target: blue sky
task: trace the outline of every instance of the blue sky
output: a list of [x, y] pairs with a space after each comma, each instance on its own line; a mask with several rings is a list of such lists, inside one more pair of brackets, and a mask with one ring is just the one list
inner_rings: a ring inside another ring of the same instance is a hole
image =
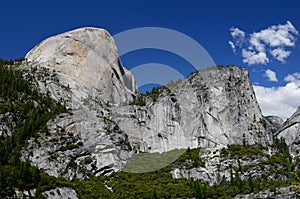
[[[262, 110], [265, 115], [278, 115], [283, 118], [289, 117], [300, 104], [300, 77], [299, 73], [300, 59], [300, 45], [299, 41], [300, 17], [296, 0], [276, 1], [260, 1], [256, 0], [246, 1], [206, 1], [192, 0], [188, 1], [180, 0], [148, 0], [140, 1], [136, 0], [118, 1], [79, 1], [75, 0], [71, 1], [16, 1], [1, 2], [0, 21], [1, 26], [0, 35], [0, 57], [6, 59], [24, 57], [26, 53], [38, 43], [47, 37], [73, 29], [86, 26], [102, 27], [106, 29], [113, 35], [135, 28], [146, 27], [162, 27], [177, 31], [184, 34], [197, 41], [209, 54], [216, 64], [224, 65], [233, 64], [248, 68]], [[169, 52], [154, 49], [135, 51], [122, 56], [123, 64], [130, 69], [138, 65], [155, 62], [171, 66], [180, 70], [185, 76], [191, 72], [191, 67], [187, 61]], [[244, 36], [241, 43], [236, 36], [239, 31], [243, 32]], [[277, 45], [271, 42], [281, 37], [281, 43]], [[230, 40], [236, 47], [235, 53], [229, 44]], [[263, 49], [258, 49], [259, 45], [263, 45]], [[267, 38], [272, 38], [270, 42]], [[254, 40], [259, 43], [254, 44]], [[290, 42], [285, 39], [289, 38]]]

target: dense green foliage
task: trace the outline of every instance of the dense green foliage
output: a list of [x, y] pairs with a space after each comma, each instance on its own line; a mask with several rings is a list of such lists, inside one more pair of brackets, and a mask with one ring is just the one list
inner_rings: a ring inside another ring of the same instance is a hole
[[146, 99], [150, 99], [151, 101], [156, 102], [158, 98], [162, 93], [167, 92], [165, 93], [170, 94], [171, 92], [170, 88], [166, 86], [156, 86], [158, 87], [153, 87], [151, 91], [146, 91], [146, 93], [139, 93], [133, 101], [128, 104], [132, 105], [145, 106], [146, 104]]
[[114, 191], [111, 195], [111, 198], [182, 198], [231, 198], [240, 193], [245, 193], [258, 192], [259, 190], [272, 189], [289, 184], [289, 181], [272, 181], [257, 179], [252, 179], [246, 180], [236, 179], [230, 182], [224, 180], [221, 183], [210, 186], [207, 183], [191, 179], [173, 179], [167, 169], [163, 169], [155, 172], [139, 174], [121, 173], [115, 173], [108, 182], [107, 185], [112, 187]]
[[[239, 175], [232, 175], [232, 180], [228, 181], [223, 177], [217, 185], [209, 186], [207, 183], [191, 179], [173, 179], [170, 173], [171, 169], [184, 166], [187, 168], [191, 168], [200, 166], [205, 167], [199, 155], [201, 153], [201, 149], [190, 149], [186, 150], [181, 157], [172, 164], [162, 169], [153, 172], [136, 174], [134, 173], [127, 173], [121, 172], [113, 174], [111, 178], [107, 180], [107, 185], [112, 188], [111, 198], [231, 198], [239, 194], [257, 193], [257, 192], [268, 189], [276, 193], [276, 188], [290, 185], [293, 183], [291, 182], [298, 183], [300, 178], [297, 171], [294, 176], [298, 177], [298, 180], [293, 177], [286, 180], [271, 180], [265, 175], [259, 178], [250, 178], [247, 180], [242, 180]], [[262, 151], [265, 149], [261, 146], [249, 145], [230, 145], [228, 148], [221, 151], [221, 157], [226, 158], [230, 157], [238, 159], [241, 158], [250, 158], [256, 156], [268, 157], [268, 159], [261, 164], [265, 166], [268, 165], [272, 168], [275, 168], [271, 172], [289, 176], [293, 166], [296, 162], [292, 164], [289, 160], [290, 156], [283, 140], [276, 140], [274, 147], [278, 152], [270, 157]], [[244, 168], [233, 168], [238, 173], [248, 170], [245, 166]], [[258, 165], [250, 165], [254, 167]]]
[[248, 145], [242, 146], [244, 145], [232, 144], [234, 145], [229, 145], [227, 149], [223, 148], [221, 151], [221, 157], [224, 157], [229, 156], [233, 158], [241, 158], [258, 156], [258, 155], [262, 156], [264, 155], [263, 151], [263, 147], [261, 146], [252, 145]]
[[145, 98], [143, 94], [138, 94], [135, 99], [131, 102], [128, 104], [130, 105], [145, 106], [146, 104]]
[[202, 160], [199, 155], [200, 155], [200, 148], [190, 149], [189, 147], [173, 164], [172, 166], [177, 168], [181, 166], [185, 166], [184, 167], [189, 169], [190, 168], [198, 167], [200, 166], [205, 167], [205, 163]]
[[16, 68], [17, 62], [0, 60], [0, 113], [3, 121], [14, 129], [12, 135], [5, 135], [9, 133], [2, 130], [2, 136], [0, 136], [0, 198], [9, 197], [14, 197], [14, 188], [18, 188], [20, 190], [29, 190], [37, 187], [37, 186], [41, 181], [40, 171], [36, 168], [29, 165], [29, 163], [20, 161], [20, 152], [23, 146], [25, 146], [28, 138], [40, 136], [38, 132], [47, 132], [46, 123], [60, 113], [65, 112], [65, 108], [59, 104], [55, 102], [49, 97], [40, 95], [38, 91], [32, 88], [28, 81], [24, 80], [22, 72]]
[[[177, 168], [183, 166], [189, 168], [201, 166], [205, 166], [200, 157], [201, 149], [188, 149], [173, 163], [161, 169], [146, 173], [134, 173], [120, 172], [114, 173], [110, 176], [96, 177], [92, 176], [88, 179], [82, 181], [74, 179], [71, 183], [61, 178], [56, 179], [52, 177], [47, 179], [51, 179], [49, 184], [53, 187], [58, 186], [74, 187], [80, 198], [150, 198], [201, 198], [231, 198], [239, 194], [257, 193], [262, 190], [270, 190], [276, 193], [276, 188], [290, 185], [294, 183], [299, 183], [300, 177], [299, 173], [294, 171], [292, 177], [287, 180], [269, 180], [267, 175], [260, 178], [250, 178], [247, 180], [242, 180], [238, 175], [234, 175], [231, 181], [228, 181], [223, 177], [219, 183], [211, 186], [204, 182], [198, 180], [188, 179], [173, 179], [171, 173], [172, 168]], [[275, 148], [279, 151], [263, 164], [274, 165], [280, 164], [283, 169], [281, 172], [288, 176], [290, 171], [288, 167], [287, 155], [285, 145], [281, 140], [277, 140]], [[245, 146], [239, 145], [229, 146], [229, 148], [226, 153], [238, 157], [241, 152], [248, 154], [249, 156], [262, 155], [262, 147], [250, 145]], [[158, 154], [156, 154], [154, 159], [159, 159]], [[254, 154], [255, 150], [259, 154]], [[177, 151], [168, 154], [173, 154]], [[108, 186], [111, 190], [107, 189]], [[163, 156], [167, 156], [165, 153]]]

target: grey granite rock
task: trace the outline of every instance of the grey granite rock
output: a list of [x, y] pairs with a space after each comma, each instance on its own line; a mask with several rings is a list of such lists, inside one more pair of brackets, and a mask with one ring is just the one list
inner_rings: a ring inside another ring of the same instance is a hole
[[45, 170], [49, 174], [55, 176], [63, 176], [71, 179], [75, 177], [83, 178], [91, 174], [98, 175], [104, 175], [120, 169], [125, 162], [131, 157], [131, 147], [126, 133], [118, 129], [117, 124], [105, 115], [109, 110], [108, 106], [126, 104], [133, 99], [136, 92], [136, 85], [132, 74], [122, 66], [114, 41], [106, 30], [95, 28], [82, 28], [48, 38], [39, 44], [26, 55], [26, 64], [22, 67], [35, 78], [34, 84], [43, 93], [64, 104], [71, 110], [71, 114], [63, 115], [48, 123], [49, 134], [30, 140], [27, 149], [24, 149], [22, 158], [28, 160], [34, 165]]
[[281, 138], [285, 139], [285, 141], [289, 147], [291, 153], [294, 155], [299, 157], [300, 155], [300, 107], [298, 107], [298, 108], [294, 114], [288, 119], [283, 124], [276, 133], [276, 135], [279, 139]]
[[63, 199], [61, 198], [68, 199], [78, 199], [76, 192], [71, 188], [57, 188], [50, 190], [43, 193], [41, 194], [43, 195], [45, 199]]
[[91, 174], [104, 175], [120, 170], [135, 152], [164, 152], [176, 149], [183, 149], [200, 147], [205, 148], [220, 148], [232, 144], [258, 144], [267, 145], [272, 143], [272, 133], [265, 128], [262, 115], [246, 69], [239, 68], [234, 66], [224, 67], [214, 67], [201, 71], [196, 72], [178, 84], [169, 88], [162, 89], [157, 99], [146, 98], [146, 106], [128, 105], [136, 93], [135, 81], [132, 75], [121, 65], [113, 39], [105, 30], [92, 28], [82, 28], [47, 39], [37, 46], [26, 55], [27, 64], [23, 67], [35, 77], [35, 84], [41, 92], [48, 95], [64, 104], [70, 109], [70, 113], [61, 115], [48, 123], [49, 134], [41, 134], [39, 138], [29, 140], [27, 147], [22, 150], [22, 157], [51, 175], [58, 176], [64, 176], [70, 179], [77, 177], [81, 179]]
[[106, 30], [95, 28], [82, 28], [51, 37], [43, 41], [26, 54], [26, 60], [32, 67], [36, 67], [36, 73], [41, 77], [37, 77], [39, 86], [42, 92], [51, 94], [54, 99], [60, 100], [60, 98], [68, 102], [66, 104], [74, 109], [78, 108], [82, 104], [82, 100], [91, 97], [104, 100], [114, 104], [128, 103], [132, 98], [136, 91], [136, 86], [135, 81], [131, 73], [122, 66], [114, 40]]
[[231, 67], [210, 68], [205, 71], [200, 71], [194, 74], [183, 81], [175, 88], [166, 89], [155, 102], [148, 102], [145, 107], [128, 106], [116, 107], [112, 108], [112, 117], [118, 124], [129, 136], [130, 143], [138, 144], [139, 150], [150, 152], [163, 152], [172, 150], [178, 148], [192, 148], [201, 147], [206, 148], [224, 146], [231, 144], [243, 144], [243, 140], [249, 144], [261, 143], [259, 144], [267, 145], [272, 143], [272, 136], [271, 132], [266, 130], [263, 124], [263, 118], [250, 81], [247, 70], [233, 66]]
[[282, 126], [284, 122], [283, 119], [277, 116], [266, 116], [264, 117], [275, 130], [277, 130]]

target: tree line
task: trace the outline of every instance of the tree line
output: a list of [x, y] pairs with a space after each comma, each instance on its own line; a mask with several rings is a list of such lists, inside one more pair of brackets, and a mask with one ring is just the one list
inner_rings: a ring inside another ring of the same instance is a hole
[[[43, 132], [47, 132], [47, 128], [46, 124], [49, 120], [54, 118], [59, 114], [66, 111], [65, 107], [56, 102], [49, 97], [41, 94], [35, 89], [31, 85], [28, 81], [23, 78], [24, 74], [17, 66], [24, 59], [20, 59], [13, 61], [0, 59], [0, 114], [2, 117], [2, 122], [6, 123], [7, 126], [13, 126], [11, 123], [15, 124], [12, 135], [8, 135], [3, 132], [0, 137], [0, 198], [11, 198], [16, 197], [15, 188], [21, 191], [37, 188], [38, 185], [41, 181], [40, 170], [35, 167], [30, 166], [28, 162], [20, 161], [21, 149], [25, 146], [28, 139], [34, 137], [38, 137]], [[8, 112], [12, 117], [5, 117]]]

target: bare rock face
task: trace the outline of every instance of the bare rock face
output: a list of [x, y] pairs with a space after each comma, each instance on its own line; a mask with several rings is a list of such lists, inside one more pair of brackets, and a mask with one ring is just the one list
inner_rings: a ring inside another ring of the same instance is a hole
[[82, 179], [91, 175], [99, 176], [109, 174], [114, 171], [119, 171], [132, 156], [133, 152], [126, 133], [121, 130], [112, 120], [105, 116], [105, 110], [80, 109], [72, 112], [72, 114], [63, 114], [52, 121], [48, 121], [48, 126], [49, 134], [43, 134], [38, 138], [29, 140], [27, 148], [23, 152], [22, 158], [28, 160], [33, 165], [43, 169], [48, 174], [56, 177], [63, 176], [69, 179], [78, 178]]
[[198, 147], [209, 148], [221, 147], [230, 144], [243, 144], [243, 142], [250, 144], [260, 144], [267, 145], [272, 143], [272, 134], [266, 130], [263, 124], [263, 118], [258, 104], [246, 69], [231, 66], [227, 67], [211, 68], [204, 71], [197, 72], [186, 79], [175, 88], [167, 90], [160, 95], [156, 102], [152, 103], [147, 103], [146, 107], [134, 107], [130, 106], [118, 107], [112, 109], [112, 116], [121, 128], [129, 135], [129, 139], [131, 143], [138, 144], [141, 151], [154, 152], [164, 152], [180, 148], [194, 148]]
[[[136, 92], [136, 86], [135, 81], [131, 73], [123, 67], [120, 61], [115, 43], [113, 39], [107, 31], [103, 29], [93, 28], [82, 28], [54, 36], [46, 39], [30, 51], [26, 56], [26, 60], [31, 66], [35, 66], [41, 80], [38, 82], [42, 92], [51, 94], [52, 97], [58, 100], [61, 98], [66, 101], [68, 106], [74, 109], [78, 108], [86, 98], [91, 97], [104, 100], [114, 104], [128, 103]], [[63, 87], [68, 89], [60, 89]]]
[[277, 116], [266, 116], [265, 118], [273, 128], [277, 130], [283, 125], [284, 121], [282, 120], [283, 119]]
[[285, 139], [286, 144], [289, 146], [290, 152], [294, 155], [299, 157], [300, 155], [300, 107], [298, 107], [298, 108], [294, 114], [288, 119], [286, 120], [276, 133], [276, 134], [279, 139], [281, 138]]
[[8, 112], [4, 114], [0, 114], [0, 136], [6, 137], [7, 136], [12, 136], [15, 129], [16, 123], [16, 122], [14, 118], [14, 114], [9, 112]]
[[58, 188], [54, 189], [47, 191], [43, 193], [43, 197], [47, 199], [59, 199], [63, 198], [74, 199], [78, 199], [76, 192], [71, 188]]
[[220, 148], [230, 144], [257, 144], [267, 145], [272, 143], [272, 134], [267, 130], [250, 81], [247, 70], [233, 66], [227, 67], [215, 67], [202, 71], [197, 72], [171, 88], [161, 89], [155, 101], [147, 97], [145, 106], [128, 105], [136, 93], [135, 80], [131, 74], [121, 65], [113, 39], [105, 30], [93, 28], [82, 28], [46, 39], [26, 55], [27, 67], [33, 76], [40, 91], [63, 103], [70, 109], [70, 113], [61, 115], [55, 119], [48, 122], [49, 134], [42, 134], [37, 138], [29, 140], [27, 147], [22, 152], [22, 158], [53, 176], [63, 176], [70, 179], [77, 177], [82, 179], [91, 175], [105, 175], [121, 169], [132, 158], [133, 154], [139, 151], [148, 152], [166, 152], [175, 149], [183, 149], [200, 147], [205, 148]]
[[35, 84], [41, 92], [65, 104], [70, 110], [70, 114], [61, 115], [54, 120], [48, 122], [49, 133], [47, 135], [43, 134], [37, 139], [28, 141], [29, 145], [23, 152], [22, 158], [31, 162], [31, 164], [43, 169], [49, 174], [55, 176], [63, 176], [71, 179], [74, 177], [83, 178], [92, 174], [97, 175], [104, 175], [120, 169], [132, 155], [132, 151], [126, 133], [118, 129], [118, 127], [110, 118], [106, 116], [109, 111], [109, 106], [116, 105], [125, 104], [132, 100], [136, 92], [136, 86], [135, 81], [131, 73], [123, 67], [120, 61], [116, 47], [113, 39], [106, 30], [94, 28], [82, 28], [49, 38], [39, 44], [26, 55], [27, 66], [23, 67], [33, 75]]

